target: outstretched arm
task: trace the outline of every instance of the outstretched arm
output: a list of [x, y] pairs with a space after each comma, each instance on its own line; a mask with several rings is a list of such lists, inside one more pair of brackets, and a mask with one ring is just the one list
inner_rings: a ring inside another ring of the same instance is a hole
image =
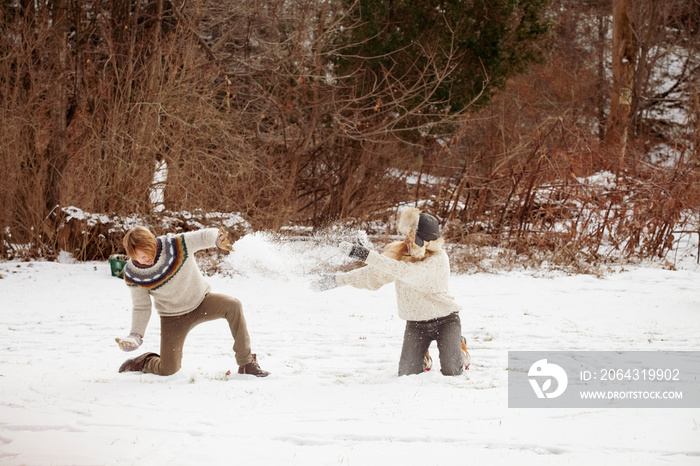
[[434, 291], [436, 280], [439, 282], [445, 275], [449, 275], [449, 266], [447, 262], [430, 260], [415, 262], [402, 262], [370, 250], [358, 241], [354, 244], [343, 242], [338, 246], [344, 254], [350, 257], [365, 262], [373, 272], [371, 276], [382, 277], [384, 283], [395, 280], [399, 280], [416, 290], [428, 293]]
[[184, 240], [189, 253], [193, 253], [202, 250], [218, 246], [218, 240], [220, 233], [218, 229], [214, 228], [208, 228], [201, 230], [183, 233], [182, 232], [182, 237]]
[[115, 338], [115, 340], [123, 351], [133, 351], [139, 348], [143, 341], [143, 337], [151, 315], [151, 299], [147, 289], [137, 286], [129, 286], [132, 296], [133, 307], [132, 314], [132, 325], [130, 333], [127, 337], [121, 338]]
[[395, 279], [391, 276], [371, 267], [367, 266], [345, 273], [336, 273], [335, 277], [336, 281], [339, 286], [348, 285], [358, 288], [372, 290], [377, 290]]
[[[336, 281], [339, 286], [346, 285], [350, 285], [354, 287], [372, 290], [376, 290], [393, 281], [393, 277], [373, 267], [363, 267], [347, 273], [337, 273], [335, 276]], [[351, 258], [363, 261], [365, 261], [370, 253], [370, 250], [359, 241], [353, 244], [346, 242], [342, 242], [339, 246], [341, 252]]]

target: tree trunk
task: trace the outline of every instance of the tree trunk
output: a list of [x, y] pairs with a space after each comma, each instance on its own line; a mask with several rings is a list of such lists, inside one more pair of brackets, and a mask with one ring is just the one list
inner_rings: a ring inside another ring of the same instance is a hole
[[55, 77], [55, 81], [53, 85], [52, 102], [50, 114], [51, 135], [43, 157], [47, 167], [46, 181], [44, 187], [47, 215], [60, 203], [60, 185], [68, 161], [67, 146], [67, 128], [70, 109], [68, 91], [67, 74], [68, 52], [67, 48], [68, 22], [66, 6], [66, 0], [55, 0], [51, 5], [51, 12], [52, 24], [50, 33], [52, 37], [51, 43], [55, 46], [54, 52], [49, 59], [48, 65], [52, 70], [51, 75]]
[[607, 127], [606, 114], [606, 98], [608, 93], [607, 89], [606, 66], [606, 59], [605, 55], [606, 50], [607, 36], [609, 28], [609, 18], [606, 9], [601, 8], [598, 12], [597, 17], [597, 23], [598, 33], [596, 47], [597, 45], [597, 87], [598, 93], [596, 107], [598, 122], [598, 134], [600, 142], [604, 140]]
[[613, 77], [610, 112], [608, 119], [608, 127], [605, 141], [618, 157], [616, 169], [622, 171], [625, 167], [625, 161], [630, 113], [634, 86], [635, 61], [634, 34], [628, 8], [628, 0], [613, 0], [613, 26], [612, 49], [612, 73]]

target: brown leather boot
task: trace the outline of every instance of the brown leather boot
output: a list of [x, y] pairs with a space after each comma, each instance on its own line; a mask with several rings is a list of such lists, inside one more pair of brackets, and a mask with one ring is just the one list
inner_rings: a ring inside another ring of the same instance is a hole
[[464, 362], [465, 366], [465, 370], [469, 370], [471, 361], [471, 358], [467, 348], [467, 344], [466, 340], [464, 336], [461, 336], [461, 346], [463, 354]]
[[119, 371], [120, 373], [124, 372], [135, 371], [142, 371], [147, 361], [154, 357], [158, 357], [160, 355], [150, 352], [152, 353], [145, 353], [135, 358], [127, 360], [120, 366]]
[[238, 373], [241, 374], [248, 374], [253, 375], [259, 377], [265, 377], [270, 374], [270, 373], [261, 369], [258, 363], [256, 358], [256, 354], [252, 354], [253, 360], [249, 363], [245, 365], [239, 366]]

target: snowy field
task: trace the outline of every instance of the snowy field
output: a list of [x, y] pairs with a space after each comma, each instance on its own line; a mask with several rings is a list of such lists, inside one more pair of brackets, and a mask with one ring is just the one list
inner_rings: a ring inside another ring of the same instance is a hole
[[[462, 305], [463, 332], [470, 343], [473, 365], [462, 377], [442, 377], [436, 347], [432, 347], [434, 371], [402, 378], [396, 376], [404, 324], [396, 315], [393, 284], [375, 292], [344, 288], [316, 294], [308, 286], [321, 264], [342, 265], [331, 246], [306, 252], [304, 244], [281, 244], [250, 234], [235, 244], [236, 251], [225, 258], [220, 273], [208, 278], [215, 292], [229, 293], [243, 302], [254, 350], [262, 367], [273, 374], [263, 379], [238, 375], [225, 321], [209, 322], [192, 331], [187, 341], [182, 371], [170, 377], [116, 372], [128, 355], [119, 350], [113, 338], [127, 335], [130, 325], [130, 295], [123, 282], [110, 276], [108, 263], [0, 262], [0, 465], [386, 465], [531, 464], [700, 465], [700, 409], [512, 409], [507, 406], [507, 351], [515, 350], [700, 350], [700, 272], [694, 262], [678, 271], [633, 266], [604, 276], [550, 274], [545, 278], [517, 272], [452, 276], [450, 289]], [[159, 321], [154, 312], [141, 350], [159, 352]]]

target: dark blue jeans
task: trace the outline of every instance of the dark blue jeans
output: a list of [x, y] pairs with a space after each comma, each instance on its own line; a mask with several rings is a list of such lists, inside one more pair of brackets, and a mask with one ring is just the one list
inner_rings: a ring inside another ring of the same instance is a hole
[[432, 341], [437, 341], [442, 375], [458, 375], [462, 373], [464, 368], [464, 363], [461, 345], [461, 321], [458, 313], [454, 313], [447, 316], [426, 321], [406, 321], [402, 352], [399, 364], [399, 376], [423, 373], [423, 358]]

